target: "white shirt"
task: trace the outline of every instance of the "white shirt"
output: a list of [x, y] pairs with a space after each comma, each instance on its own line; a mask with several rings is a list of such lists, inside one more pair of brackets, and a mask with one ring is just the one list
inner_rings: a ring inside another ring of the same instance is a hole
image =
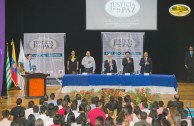
[[39, 118], [43, 120], [43, 122], [47, 122], [45, 121], [49, 119], [48, 115], [47, 117], [46, 114], [42, 114], [36, 118], [39, 119]]
[[6, 118], [5, 118], [1, 121], [0, 122], [0, 126], [10, 126], [11, 122], [11, 121]]
[[[92, 68], [93, 66], [93, 73], [95, 71], [96, 67], [94, 58], [91, 56], [87, 57], [86, 55], [82, 60], [82, 65], [86, 68]], [[91, 61], [90, 62], [90, 63], [87, 62]]]
[[[24, 64], [24, 68], [25, 72], [32, 72], [33, 71], [32, 66], [33, 65], [34, 65], [33, 61], [31, 60], [27, 60], [29, 59], [25, 60]], [[28, 62], [31, 62], [31, 71], [30, 68], [30, 63]]]
[[44, 126], [49, 126], [55, 123], [53, 123], [53, 118], [50, 118], [48, 119], [44, 122]]
[[147, 108], [143, 109], [142, 110], [142, 111], [147, 113], [148, 116], [150, 114], [150, 110]]
[[25, 112], [26, 119], [28, 119], [28, 116], [31, 114], [33, 114], [33, 108], [28, 108], [30, 109], [26, 109]]
[[136, 115], [136, 114], [133, 113], [132, 116], [133, 116], [133, 120], [134, 124], [137, 122], [141, 121], [140, 120]]
[[75, 110], [71, 111], [74, 113], [75, 117], [75, 119], [81, 114], [79, 113]]

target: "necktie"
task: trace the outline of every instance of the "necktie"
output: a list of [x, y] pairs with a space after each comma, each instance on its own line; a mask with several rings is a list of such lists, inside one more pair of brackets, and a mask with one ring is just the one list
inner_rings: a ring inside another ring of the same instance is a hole
[[29, 61], [29, 66], [30, 70], [32, 70], [31, 61]]

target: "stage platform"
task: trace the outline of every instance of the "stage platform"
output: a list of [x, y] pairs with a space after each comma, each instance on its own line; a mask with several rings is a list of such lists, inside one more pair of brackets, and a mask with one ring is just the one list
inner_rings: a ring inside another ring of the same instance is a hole
[[177, 84], [176, 77], [173, 75], [160, 75], [156, 74], [148, 75], [137, 74], [139, 75], [134, 74], [130, 75], [110, 75], [100, 74], [80, 75], [65, 74], [62, 80], [62, 93], [69, 92], [76, 90], [77, 91], [84, 90], [88, 90], [93, 89], [96, 91], [100, 90], [103, 88], [122, 89], [124, 89], [126, 91], [133, 91], [138, 88], [149, 88], [151, 91], [151, 93], [164, 94], [177, 94]]

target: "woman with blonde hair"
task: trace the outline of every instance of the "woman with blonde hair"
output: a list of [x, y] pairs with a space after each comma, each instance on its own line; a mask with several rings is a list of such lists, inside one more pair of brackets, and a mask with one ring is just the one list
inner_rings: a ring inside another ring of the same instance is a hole
[[39, 120], [38, 118], [35, 122], [35, 126], [44, 126], [44, 124], [43, 120], [39, 118]]

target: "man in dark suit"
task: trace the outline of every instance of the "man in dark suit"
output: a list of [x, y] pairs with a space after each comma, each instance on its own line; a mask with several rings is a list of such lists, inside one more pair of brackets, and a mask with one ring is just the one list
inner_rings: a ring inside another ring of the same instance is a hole
[[185, 66], [188, 72], [187, 81], [190, 82], [194, 82], [194, 57], [193, 50], [193, 46], [191, 46], [190, 45], [189, 50], [190, 51], [186, 52], [185, 59]]
[[141, 58], [140, 63], [141, 69], [140, 73], [142, 74], [146, 73], [150, 73], [151, 75], [152, 71], [152, 62], [151, 58], [148, 57], [148, 52], [144, 52], [144, 56], [145, 57]]
[[125, 55], [126, 55], [124, 59], [123, 57], [122, 63], [123, 67], [123, 74], [127, 73], [131, 73], [131, 75], [134, 71], [134, 63], [133, 58], [130, 57], [131, 53], [130, 52], [126, 52]]
[[104, 73], [117, 73], [117, 68], [116, 61], [112, 59], [112, 55], [110, 54], [107, 55], [107, 60], [104, 61], [104, 66], [105, 70]]

